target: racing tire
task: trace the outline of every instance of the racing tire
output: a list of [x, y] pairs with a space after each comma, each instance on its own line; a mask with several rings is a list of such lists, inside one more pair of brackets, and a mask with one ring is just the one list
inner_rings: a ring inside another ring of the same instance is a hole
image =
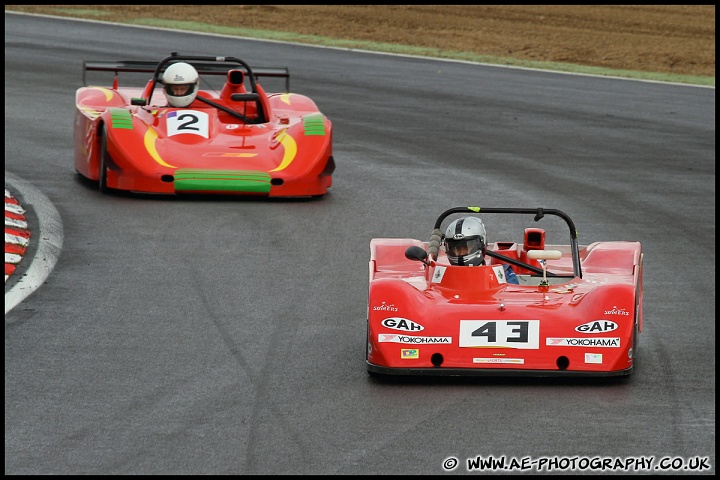
[[[369, 353], [369, 319], [368, 319], [366, 331], [365, 344], [366, 342], [366, 354], [365, 358], [366, 364], [368, 359]], [[377, 374], [367, 369], [367, 373], [369, 377], [377, 377]]]
[[111, 189], [107, 185], [107, 160], [109, 157], [109, 153], [107, 149], [107, 136], [106, 129], [103, 127], [100, 132], [101, 138], [100, 158], [99, 173], [99, 178], [98, 182], [100, 193], [110, 193]]
[[639, 314], [638, 312], [640, 307], [639, 302], [639, 297], [636, 292], [636, 299], [635, 312], [634, 325], [632, 337], [632, 353], [633, 373], [636, 372], [638, 367], [637, 362], [638, 356], [639, 334]]
[[635, 361], [638, 356], [639, 334], [639, 327], [638, 323], [637, 306], [636, 308], [636, 312], [634, 325], [632, 342], [633, 356], [633, 364], [635, 364]]

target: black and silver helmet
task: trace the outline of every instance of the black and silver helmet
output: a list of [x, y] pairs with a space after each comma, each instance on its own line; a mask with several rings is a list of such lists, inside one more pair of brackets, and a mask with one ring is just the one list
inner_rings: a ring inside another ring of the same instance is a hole
[[484, 258], [486, 246], [486, 230], [483, 223], [479, 218], [473, 217], [466, 217], [455, 220], [446, 228], [445, 237], [446, 252], [448, 259], [452, 265], [463, 265], [467, 266], [484, 264]]

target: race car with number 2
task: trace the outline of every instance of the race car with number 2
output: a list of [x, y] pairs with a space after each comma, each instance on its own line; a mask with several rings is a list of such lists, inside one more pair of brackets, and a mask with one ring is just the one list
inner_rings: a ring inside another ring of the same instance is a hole
[[[97, 183], [102, 192], [121, 191], [167, 195], [198, 194], [247, 195], [265, 197], [322, 197], [331, 186], [335, 165], [332, 148], [333, 124], [309, 97], [289, 92], [289, 71], [281, 67], [253, 67], [238, 57], [194, 56], [173, 53], [159, 61], [84, 61], [83, 68], [83, 86], [76, 91], [74, 129], [74, 166], [79, 175]], [[188, 104], [179, 107], [169, 103], [170, 82], [180, 77], [179, 65], [196, 75], [197, 88], [188, 99]], [[113, 83], [100, 86], [87, 86], [86, 72], [114, 72]], [[129, 76], [151, 72], [151, 77], [144, 86], [120, 85], [119, 75]], [[274, 77], [285, 83], [285, 90], [269, 94], [257, 80], [262, 77]]]

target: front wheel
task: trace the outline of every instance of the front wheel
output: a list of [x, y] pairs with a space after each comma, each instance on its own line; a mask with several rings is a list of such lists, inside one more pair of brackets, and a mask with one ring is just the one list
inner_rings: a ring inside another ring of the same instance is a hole
[[[369, 320], [368, 318], [367, 324], [366, 335], [365, 339], [366, 347], [366, 355], [365, 359], [367, 364], [369, 357], [370, 350], [369, 352], [370, 345], [369, 336]], [[367, 368], [367, 374], [371, 377], [376, 377], [377, 375], [376, 373], [371, 371]]]
[[112, 190], [107, 186], [107, 168], [108, 160], [110, 157], [109, 153], [107, 149], [107, 133], [104, 126], [100, 132], [101, 138], [100, 158], [99, 175], [99, 189], [101, 193], [108, 193]]

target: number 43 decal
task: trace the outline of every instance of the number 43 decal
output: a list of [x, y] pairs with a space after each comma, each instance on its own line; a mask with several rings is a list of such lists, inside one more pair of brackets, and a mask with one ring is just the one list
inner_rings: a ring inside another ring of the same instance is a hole
[[459, 347], [488, 348], [539, 349], [539, 320], [460, 320]]

